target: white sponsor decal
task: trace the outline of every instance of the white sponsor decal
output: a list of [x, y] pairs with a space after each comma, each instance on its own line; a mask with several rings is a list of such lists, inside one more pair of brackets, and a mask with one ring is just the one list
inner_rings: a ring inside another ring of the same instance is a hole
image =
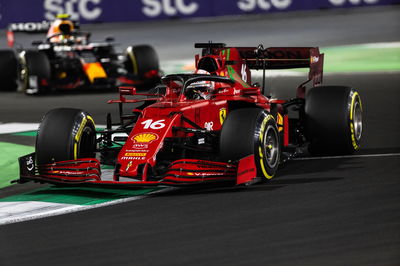
[[314, 56], [312, 57], [311, 58], [311, 63], [317, 63], [319, 61], [319, 57], [315, 56]]
[[121, 160], [143, 160], [147, 157], [141, 156], [125, 156], [121, 157]]
[[243, 79], [246, 83], [247, 81], [247, 75], [246, 68], [246, 64], [242, 64], [241, 71], [242, 77], [242, 81]]
[[212, 131], [213, 129], [213, 122], [212, 121], [210, 122], [205, 122], [204, 127], [205, 128], [209, 131]]
[[156, 17], [162, 14], [169, 16], [175, 16], [179, 14], [186, 15], [190, 15], [194, 13], [198, 10], [199, 6], [197, 3], [189, 0], [142, 0], [143, 7], [142, 10], [143, 14], [149, 17]]
[[142, 152], [146, 153], [150, 151], [148, 150], [134, 149], [135, 150], [128, 149], [124, 151], [127, 152]]
[[31, 32], [40, 31], [46, 31], [49, 27], [49, 22], [47, 21], [43, 21], [41, 22], [34, 22], [16, 23], [12, 23], [9, 25], [9, 29], [12, 31], [18, 32], [19, 31]]
[[165, 119], [158, 120], [156, 121], [151, 120], [153, 119], [149, 119], [144, 121], [140, 124], [144, 125], [143, 129], [153, 129], [155, 130], [160, 129], [165, 127], [165, 122], [164, 124]]
[[224, 175], [224, 173], [208, 173], [202, 172], [204, 173], [194, 173], [196, 177], [197, 176], [217, 176]]
[[292, 0], [239, 0], [237, 3], [238, 8], [242, 10], [243, 11], [248, 12], [252, 11], [257, 8], [264, 10], [269, 10], [273, 7], [277, 8], [278, 9], [285, 9], [289, 7], [292, 3]]
[[348, 2], [354, 5], [358, 5], [363, 3], [368, 4], [374, 4], [379, 2], [379, 0], [329, 0], [330, 3], [336, 6], [341, 6]]
[[33, 156], [29, 156], [29, 158], [26, 162], [26, 166], [28, 171], [32, 171], [34, 167], [34, 163], [32, 157]]
[[[146, 143], [137, 143], [133, 144], [132, 148], [137, 149], [146, 149], [148, 148], [148, 144]], [[149, 150], [144, 150], [147, 151]], [[129, 151], [128, 149], [127, 151]]]
[[45, 0], [43, 4], [44, 6], [44, 10], [46, 11], [44, 15], [46, 19], [50, 20], [54, 20], [57, 14], [67, 13], [71, 15], [71, 20], [78, 20], [82, 18], [86, 20], [94, 20], [98, 18], [102, 13], [102, 9], [98, 6], [102, 0], [66, 0], [68, 1], [60, 0]]

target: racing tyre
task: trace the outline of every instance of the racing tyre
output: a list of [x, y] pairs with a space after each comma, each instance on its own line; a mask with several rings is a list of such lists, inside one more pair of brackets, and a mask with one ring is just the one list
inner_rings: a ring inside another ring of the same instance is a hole
[[0, 50], [0, 91], [5, 90], [16, 90], [17, 88], [17, 72], [18, 67], [17, 58], [13, 50]]
[[37, 165], [51, 163], [55, 161], [71, 160], [81, 158], [94, 158], [96, 147], [96, 134], [94, 121], [90, 115], [86, 112], [78, 109], [66, 108], [58, 108], [50, 111], [44, 116], [40, 124], [36, 141], [36, 153]]
[[31, 51], [27, 50], [21, 54], [21, 58], [23, 67], [22, 82], [23, 91], [29, 95], [33, 95], [43, 93], [48, 89], [49, 85], [49, 80], [51, 77], [51, 68], [49, 60], [47, 56], [44, 52], [36, 51]]
[[360, 142], [362, 135], [362, 106], [360, 96], [356, 90], [352, 88], [343, 86], [323, 86], [313, 88], [307, 92], [305, 104], [306, 124], [306, 132], [309, 142], [309, 152], [314, 155], [337, 155], [350, 154], [359, 149]]
[[244, 108], [230, 112], [224, 122], [221, 130], [220, 143], [220, 153], [222, 161], [233, 161], [241, 159], [249, 155], [254, 154], [255, 164], [257, 168], [257, 176], [271, 179], [275, 174], [279, 164], [281, 151], [278, 131], [274, 117], [263, 110], [258, 108]]
[[132, 73], [142, 79], [151, 78], [154, 76], [158, 76], [159, 68], [159, 61], [158, 56], [154, 48], [148, 45], [140, 45], [136, 46], [129, 46], [126, 51], [127, 56], [126, 67], [128, 72]]

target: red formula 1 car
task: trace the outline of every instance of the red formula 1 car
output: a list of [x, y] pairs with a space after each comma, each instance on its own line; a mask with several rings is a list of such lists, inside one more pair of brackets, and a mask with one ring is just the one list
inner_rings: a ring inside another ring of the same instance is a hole
[[[146, 94], [141, 94], [131, 87], [120, 88], [120, 99], [108, 101], [119, 104], [120, 121], [114, 124], [108, 114], [106, 130], [97, 132], [92, 117], [85, 111], [73, 109], [55, 109], [45, 114], [39, 129], [36, 144], [36, 152], [20, 158], [20, 182], [32, 181], [68, 184], [122, 185], [141, 186], [168, 185], [174, 186], [213, 183], [247, 184], [272, 178], [276, 173], [280, 162], [295, 155], [300, 148], [307, 147], [311, 154], [349, 154], [358, 149], [362, 133], [362, 108], [359, 94], [353, 88], [338, 86], [321, 86], [323, 57], [318, 48], [308, 47], [295, 48], [229, 47], [216, 43], [195, 44], [203, 50], [202, 56], [196, 56], [197, 73], [168, 75], [162, 78], [163, 85]], [[263, 86], [252, 85], [250, 69], [273, 69], [304, 67], [310, 68], [309, 79], [314, 86], [306, 91], [304, 83], [297, 88], [297, 97], [293, 99], [273, 99], [263, 95]], [[136, 108], [127, 113], [123, 112], [123, 106], [129, 103], [135, 104]], [[111, 166], [112, 170], [103, 169], [102, 164]]]

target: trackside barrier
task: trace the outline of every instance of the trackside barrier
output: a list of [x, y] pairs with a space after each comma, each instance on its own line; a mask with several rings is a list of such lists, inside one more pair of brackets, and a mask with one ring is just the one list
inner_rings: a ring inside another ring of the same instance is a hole
[[[71, 14], [73, 20], [78, 20], [82, 23], [113, 22], [156, 20], [176, 18], [211, 17], [229, 15], [254, 14], [300, 10], [307, 10], [333, 8], [343, 8], [384, 5], [400, 4], [400, 0], [119, 0], [115, 1], [109, 0], [20, 0], [16, 1], [0, 1], [0, 28], [6, 28], [8, 24], [12, 23], [29, 22], [39, 22], [45, 20], [52, 20], [56, 14], [63, 13], [67, 13]], [[35, 24], [15, 24], [15, 27], [35, 27]]]

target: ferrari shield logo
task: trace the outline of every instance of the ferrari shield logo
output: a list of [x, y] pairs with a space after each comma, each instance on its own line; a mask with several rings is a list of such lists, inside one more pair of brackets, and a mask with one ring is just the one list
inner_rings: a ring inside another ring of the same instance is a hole
[[227, 111], [226, 108], [221, 108], [219, 111], [219, 117], [221, 125], [222, 125], [224, 121], [226, 118]]

